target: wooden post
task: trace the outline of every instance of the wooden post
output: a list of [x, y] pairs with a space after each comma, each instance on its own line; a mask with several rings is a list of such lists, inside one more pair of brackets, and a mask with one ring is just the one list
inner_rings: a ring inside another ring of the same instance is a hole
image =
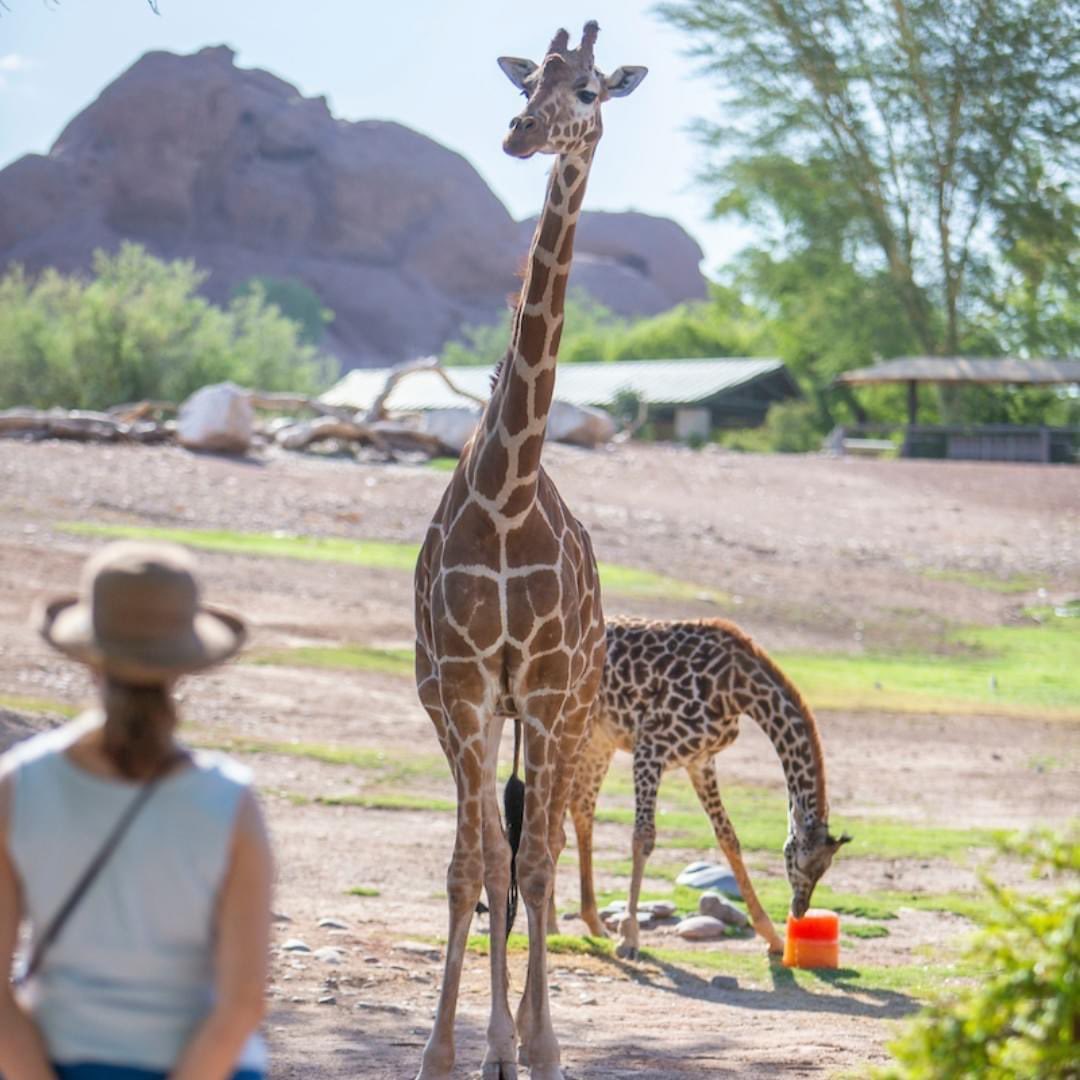
[[908, 422], [909, 426], [914, 426], [917, 420], [918, 402], [917, 382], [914, 380], [909, 380], [907, 386], [907, 400]]

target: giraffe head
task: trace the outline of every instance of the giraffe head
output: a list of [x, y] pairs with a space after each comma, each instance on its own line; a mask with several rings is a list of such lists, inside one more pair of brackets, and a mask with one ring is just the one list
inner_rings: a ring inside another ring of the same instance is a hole
[[610, 98], [626, 96], [634, 90], [647, 73], [647, 67], [623, 66], [606, 76], [594, 66], [593, 51], [599, 28], [595, 20], [585, 24], [581, 43], [577, 49], [570, 49], [568, 32], [561, 28], [553, 39], [541, 64], [517, 57], [500, 57], [498, 63], [509, 79], [528, 99], [524, 110], [511, 120], [503, 145], [508, 154], [521, 158], [531, 157], [534, 153], [571, 154], [585, 155], [592, 150], [602, 133], [601, 104]]
[[792, 889], [791, 913], [798, 918], [803, 916], [809, 907], [815, 886], [830, 865], [834, 855], [841, 845], [849, 842], [853, 838], [844, 832], [839, 838], [832, 836], [825, 821], [817, 822], [801, 830], [795, 823], [795, 813], [789, 816], [789, 834], [783, 849], [787, 876]]

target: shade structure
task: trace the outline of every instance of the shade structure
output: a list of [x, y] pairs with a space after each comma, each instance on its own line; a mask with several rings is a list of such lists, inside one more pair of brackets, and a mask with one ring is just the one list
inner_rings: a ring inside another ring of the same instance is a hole
[[854, 385], [911, 382], [1052, 385], [1080, 383], [1080, 359], [1048, 359], [940, 357], [901, 357], [868, 367], [845, 372], [836, 378], [835, 382]]

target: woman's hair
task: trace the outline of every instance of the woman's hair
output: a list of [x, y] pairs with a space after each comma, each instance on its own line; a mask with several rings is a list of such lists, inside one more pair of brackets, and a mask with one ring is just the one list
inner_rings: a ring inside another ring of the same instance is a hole
[[169, 687], [165, 685], [138, 686], [122, 682], [106, 674], [102, 677], [101, 692], [105, 716], [104, 737], [104, 751], [123, 776], [133, 779], [145, 779], [163, 764], [171, 744], [171, 737], [176, 721], [176, 711]]

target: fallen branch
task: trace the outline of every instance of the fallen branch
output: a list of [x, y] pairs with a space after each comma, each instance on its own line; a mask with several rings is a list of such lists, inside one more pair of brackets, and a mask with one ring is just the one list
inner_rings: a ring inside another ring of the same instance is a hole
[[387, 379], [382, 390], [372, 403], [363, 418], [367, 422], [374, 422], [384, 419], [386, 401], [396, 386], [407, 376], [420, 372], [433, 372], [441, 378], [452, 392], [483, 407], [487, 404], [485, 399], [462, 389], [455, 384], [436, 357], [430, 356], [405, 363], [393, 369]]

